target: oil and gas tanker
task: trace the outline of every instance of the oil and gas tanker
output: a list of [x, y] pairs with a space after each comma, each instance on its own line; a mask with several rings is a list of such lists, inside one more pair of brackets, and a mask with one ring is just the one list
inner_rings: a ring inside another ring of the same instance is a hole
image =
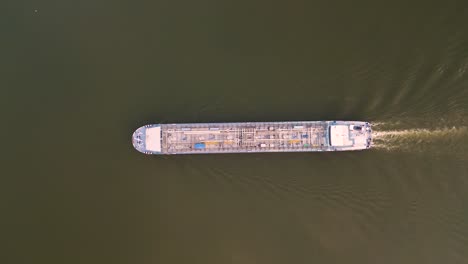
[[139, 128], [132, 134], [132, 142], [135, 149], [145, 154], [197, 154], [220, 153], [247, 153], [270, 152], [315, 152], [361, 150], [370, 148], [372, 143], [372, 131], [370, 122], [354, 121], [293, 121], [289, 122], [249, 122], [227, 123], [191, 123], [169, 124], [150, 124]]

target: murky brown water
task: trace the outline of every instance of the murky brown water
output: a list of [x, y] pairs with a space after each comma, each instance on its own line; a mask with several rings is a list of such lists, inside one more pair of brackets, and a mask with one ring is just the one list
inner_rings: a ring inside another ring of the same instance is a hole
[[[7, 5], [0, 19], [2, 29], [0, 79], [3, 126], [0, 133], [4, 141], [2, 155], [1, 213], [3, 263], [373, 263], [468, 263], [468, 3], [461, 1], [438, 2], [378, 1], [329, 3], [325, 1], [86, 1], [16, 2]], [[133, 130], [146, 123], [323, 120], [367, 120], [376, 123], [376, 147], [369, 151], [350, 153], [302, 153], [177, 156], [145, 156], [133, 150], [130, 139]]]

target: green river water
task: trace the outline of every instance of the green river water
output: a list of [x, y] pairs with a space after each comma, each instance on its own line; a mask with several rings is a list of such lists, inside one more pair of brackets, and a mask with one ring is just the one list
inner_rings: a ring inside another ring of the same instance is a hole
[[[0, 10], [0, 65], [2, 168], [0, 189], [1, 263], [59, 263], [258, 264], [262, 263], [453, 264], [468, 262], [468, 1], [261, 1], [159, 0], [151, 1], [71, 0], [7, 1]], [[296, 153], [148, 156], [136, 152], [131, 145], [131, 135], [136, 128], [149, 123], [279, 121], [294, 120], [364, 120], [374, 123], [374, 148], [368, 151], [335, 153]]]

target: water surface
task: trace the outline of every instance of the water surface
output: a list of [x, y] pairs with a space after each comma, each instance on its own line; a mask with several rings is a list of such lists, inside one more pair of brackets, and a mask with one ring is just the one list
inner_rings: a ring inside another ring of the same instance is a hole
[[[468, 257], [468, 39], [468, 4], [464, 1], [342, 1], [331, 4], [327, 1], [85, 1], [26, 1], [7, 4], [0, 19], [2, 32], [1, 92], [3, 153], [1, 203], [5, 263], [400, 263], [468, 263]], [[134, 129], [147, 123], [330, 120], [372, 120], [376, 133], [375, 148], [369, 151], [349, 153], [308, 153], [240, 154], [186, 156], [145, 156], [132, 149], [130, 137]]]

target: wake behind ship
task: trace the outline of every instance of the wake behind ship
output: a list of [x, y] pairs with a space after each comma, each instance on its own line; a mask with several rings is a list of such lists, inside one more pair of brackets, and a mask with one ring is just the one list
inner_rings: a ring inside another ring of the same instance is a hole
[[140, 152], [147, 154], [193, 154], [271, 152], [313, 152], [359, 150], [371, 148], [372, 135], [371, 124], [367, 122], [357, 121], [303, 121], [301, 122], [254, 122], [232, 123], [198, 123], [176, 124], [156, 124], [146, 125], [137, 129], [133, 134], [132, 141], [134, 148]]

